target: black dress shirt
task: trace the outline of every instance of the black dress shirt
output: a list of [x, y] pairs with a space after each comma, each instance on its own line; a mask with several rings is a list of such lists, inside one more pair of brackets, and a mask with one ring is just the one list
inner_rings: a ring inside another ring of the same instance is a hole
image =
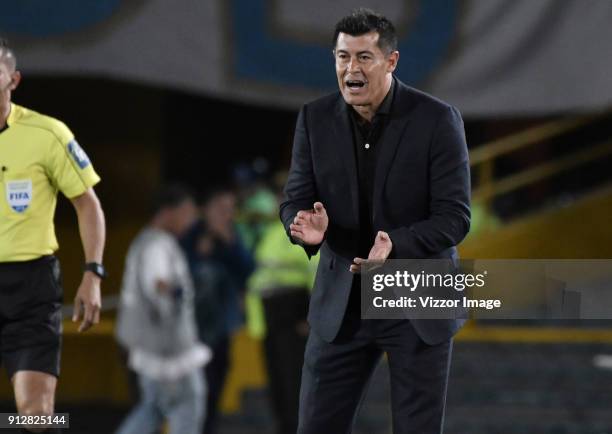
[[358, 178], [360, 226], [359, 254], [364, 258], [368, 257], [369, 252], [373, 245], [375, 236], [373, 225], [373, 195], [376, 164], [379, 151], [377, 144], [384, 131], [392, 111], [393, 99], [395, 87], [395, 79], [393, 79], [390, 89], [378, 109], [371, 122], [360, 116], [352, 107], [350, 108], [354, 147], [356, 157]]

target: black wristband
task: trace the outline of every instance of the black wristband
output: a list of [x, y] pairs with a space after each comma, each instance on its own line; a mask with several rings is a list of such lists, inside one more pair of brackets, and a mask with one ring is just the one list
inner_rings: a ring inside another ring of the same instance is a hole
[[103, 265], [99, 263], [95, 262], [89, 262], [84, 265], [84, 271], [90, 271], [92, 272], [102, 279], [106, 278], [107, 277], [107, 273]]

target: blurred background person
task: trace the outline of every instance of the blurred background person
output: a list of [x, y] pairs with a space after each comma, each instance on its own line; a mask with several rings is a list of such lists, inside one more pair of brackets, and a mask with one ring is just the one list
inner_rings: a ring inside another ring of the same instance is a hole
[[297, 430], [300, 381], [306, 343], [309, 328], [306, 320], [310, 293], [313, 283], [319, 256], [314, 256], [309, 262], [301, 247], [288, 243], [285, 229], [277, 217], [278, 205], [286, 172], [276, 176], [276, 198], [269, 205], [262, 194], [254, 196], [255, 202], [250, 204], [251, 208], [258, 204], [259, 215], [267, 217], [255, 251], [256, 269], [248, 282], [248, 292], [246, 298], [247, 326], [252, 337], [263, 340], [270, 402], [275, 421], [275, 433], [280, 434], [294, 434]]
[[229, 187], [218, 186], [212, 188], [203, 195], [200, 209], [202, 218], [192, 225], [188, 232], [181, 239], [182, 246], [187, 256], [189, 265], [195, 284], [196, 302], [195, 309], [200, 340], [211, 347], [213, 354], [212, 361], [204, 367], [208, 384], [207, 415], [204, 430], [205, 434], [215, 433], [219, 403], [230, 366], [230, 355], [232, 335], [243, 323], [242, 305], [241, 301], [248, 277], [254, 269], [254, 262], [251, 254], [245, 247], [236, 229], [235, 221], [236, 209], [236, 196]]
[[253, 253], [269, 222], [270, 215], [276, 213], [275, 208], [277, 201], [274, 191], [269, 186], [270, 173], [268, 172], [269, 164], [265, 158], [258, 157], [249, 164], [245, 163], [237, 164], [232, 171], [232, 178], [235, 185], [238, 208], [236, 219], [236, 227], [245, 247]]
[[210, 358], [210, 350], [205, 345], [198, 342], [193, 303], [193, 286], [187, 262], [175, 238], [181, 235], [193, 224], [197, 213], [193, 197], [183, 186], [169, 185], [162, 188], [154, 199], [153, 218], [132, 243], [128, 252], [122, 287], [116, 334], [119, 341], [128, 351], [130, 368], [138, 374], [140, 387], [140, 403], [129, 415], [117, 431], [121, 434], [157, 433], [166, 419], [171, 434], [200, 434], [205, 417], [206, 384], [201, 368]]

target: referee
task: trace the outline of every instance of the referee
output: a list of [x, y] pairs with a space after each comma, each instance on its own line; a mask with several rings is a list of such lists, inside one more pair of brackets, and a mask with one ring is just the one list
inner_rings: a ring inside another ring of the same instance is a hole
[[73, 321], [83, 320], [78, 328], [79, 332], [86, 330], [99, 321], [101, 303], [100, 282], [106, 273], [101, 265], [105, 238], [104, 215], [97, 197], [92, 188], [100, 179], [71, 132], [62, 122], [11, 103], [11, 94], [18, 87], [21, 77], [20, 72], [16, 70], [16, 58], [5, 40], [0, 39], [0, 359], [12, 382], [17, 410], [20, 415], [52, 415], [54, 411], [54, 395], [59, 374], [62, 320], [61, 315], [62, 293], [59, 263], [53, 255], [58, 248], [53, 222], [58, 190], [70, 199], [76, 211], [86, 262], [84, 274], [76, 295]]

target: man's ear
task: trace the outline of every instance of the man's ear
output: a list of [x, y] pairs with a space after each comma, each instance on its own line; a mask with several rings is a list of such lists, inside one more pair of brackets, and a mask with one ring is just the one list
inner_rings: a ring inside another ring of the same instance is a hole
[[387, 60], [388, 64], [387, 72], [391, 72], [390, 73], [394, 72], [397, 66], [399, 59], [399, 50], [398, 52], [397, 50], [390, 53]]
[[21, 75], [20, 71], [16, 70], [10, 74], [11, 78], [9, 89], [13, 91], [17, 88], [21, 80]]

